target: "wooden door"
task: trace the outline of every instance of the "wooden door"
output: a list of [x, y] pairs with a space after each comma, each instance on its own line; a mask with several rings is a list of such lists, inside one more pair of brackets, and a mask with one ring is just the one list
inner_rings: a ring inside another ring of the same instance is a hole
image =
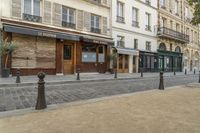
[[118, 72], [121, 73], [128, 73], [129, 65], [129, 61], [128, 57], [130, 56], [126, 55], [119, 54], [118, 57]]
[[73, 74], [74, 72], [74, 48], [73, 44], [69, 44], [65, 43], [63, 46], [63, 73], [66, 74]]

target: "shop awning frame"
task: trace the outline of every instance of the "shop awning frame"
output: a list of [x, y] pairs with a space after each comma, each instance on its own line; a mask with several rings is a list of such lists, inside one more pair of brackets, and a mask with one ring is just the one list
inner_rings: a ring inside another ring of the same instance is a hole
[[139, 56], [139, 51], [131, 48], [127, 48], [115, 47], [117, 49], [117, 53], [120, 54], [128, 55]]

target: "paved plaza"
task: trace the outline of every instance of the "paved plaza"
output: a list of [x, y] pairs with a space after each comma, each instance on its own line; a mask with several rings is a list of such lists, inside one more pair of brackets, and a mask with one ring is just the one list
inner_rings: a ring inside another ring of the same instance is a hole
[[[157, 90], [147, 91], [140, 93], [136, 93], [125, 95], [116, 96], [109, 98], [105, 99], [101, 99], [94, 101], [81, 102], [77, 104], [64, 104], [60, 107], [49, 109], [43, 111], [27, 112], [22, 115], [16, 115], [0, 119], [0, 132], [5, 133], [199, 133], [200, 131], [200, 85], [186, 86], [181, 86], [169, 88], [163, 91]], [[122, 90], [125, 88], [121, 88]]]
[[[98, 81], [88, 82], [79, 82], [62, 84], [58, 85], [59, 84], [53, 85], [46, 85], [46, 100], [48, 105], [55, 104], [77, 101], [92, 99], [97, 98], [110, 96], [115, 95], [131, 93], [139, 91], [149, 90], [158, 88], [159, 80], [158, 76], [154, 78], [151, 77], [121, 80]], [[1, 87], [0, 90], [0, 112], [8, 111], [10, 110], [23, 109], [33, 107], [35, 107], [37, 94], [37, 86], [23, 86], [21, 87]], [[179, 85], [182, 85], [198, 81], [198, 75], [183, 75], [181, 76], [166, 76], [165, 79], [165, 86], [167, 87]]]

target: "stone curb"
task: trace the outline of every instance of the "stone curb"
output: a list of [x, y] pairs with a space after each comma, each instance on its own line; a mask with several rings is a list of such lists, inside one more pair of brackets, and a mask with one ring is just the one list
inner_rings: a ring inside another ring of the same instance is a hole
[[[115, 78], [109, 79], [110, 78], [104, 79], [90, 79], [78, 80], [74, 80], [60, 81], [50, 82], [46, 81], [46, 85], [57, 85], [62, 84], [77, 83], [92, 82], [109, 81], [120, 80], [124, 80], [139, 79], [146, 79], [150, 78], [154, 79], [155, 78], [159, 78], [159, 74], [158, 76], [147, 77], [143, 76], [145, 77], [135, 77], [121, 78], [113, 79]], [[28, 82], [24, 83], [16, 83], [4, 84], [0, 84], [0, 88], [16, 87], [20, 87], [33, 86], [37, 86], [37, 82], [34, 83]], [[187, 75], [175, 75], [175, 77], [185, 76], [184, 77]], [[198, 75], [189, 74], [186, 76], [196, 76]], [[166, 75], [168, 76], [163, 76], [165, 77], [169, 77], [173, 75]], [[174, 75], [173, 76], [174, 78]]]

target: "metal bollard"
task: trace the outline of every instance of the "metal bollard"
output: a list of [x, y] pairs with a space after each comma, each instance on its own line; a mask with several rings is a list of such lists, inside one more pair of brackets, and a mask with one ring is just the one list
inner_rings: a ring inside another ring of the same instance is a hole
[[194, 69], [194, 76], [196, 73], [196, 69]]
[[199, 72], [199, 84], [200, 82], [200, 70]]
[[77, 68], [77, 80], [80, 80], [80, 68]]
[[39, 72], [38, 75], [39, 80], [38, 83], [38, 94], [37, 101], [35, 109], [38, 110], [45, 109], [47, 107], [45, 97], [45, 85], [44, 87], [45, 81], [44, 83], [45, 73], [43, 72]]
[[185, 75], [187, 75], [187, 69], [185, 69]]
[[174, 69], [174, 75], [176, 75], [176, 71]]
[[160, 75], [160, 79], [159, 88], [158, 89], [160, 90], [164, 90], [164, 83], [163, 72], [161, 70]]
[[20, 69], [17, 69], [16, 74], [16, 83], [21, 83], [20, 76]]
[[117, 69], [115, 69], [114, 74], [114, 78], [117, 79]]
[[141, 73], [141, 77], [143, 77], [143, 68], [140, 69]]

